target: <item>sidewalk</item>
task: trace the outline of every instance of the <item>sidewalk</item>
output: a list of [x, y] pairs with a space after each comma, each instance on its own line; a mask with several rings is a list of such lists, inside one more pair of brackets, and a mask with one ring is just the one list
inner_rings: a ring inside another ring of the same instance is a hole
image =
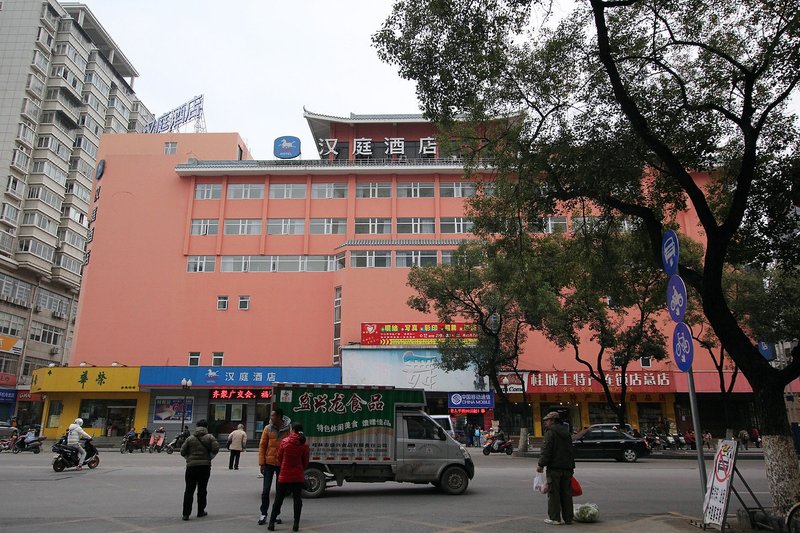
[[[693, 459], [697, 457], [697, 450], [657, 450], [652, 452], [647, 458], [658, 459]], [[751, 448], [748, 450], [739, 450], [737, 453], [737, 460], [763, 460], [763, 448]], [[540, 448], [531, 448], [526, 452], [515, 451], [513, 455], [519, 457], [529, 457], [538, 458], [540, 454]], [[714, 458], [715, 450], [706, 450], [702, 453], [705, 459], [710, 460]], [[480, 449], [474, 448], [467, 448], [472, 453], [481, 453]]]

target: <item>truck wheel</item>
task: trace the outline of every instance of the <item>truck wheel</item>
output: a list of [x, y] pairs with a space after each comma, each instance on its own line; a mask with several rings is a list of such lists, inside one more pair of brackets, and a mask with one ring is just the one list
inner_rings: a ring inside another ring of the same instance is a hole
[[308, 481], [310, 486], [309, 490], [303, 490], [303, 496], [309, 498], [318, 498], [322, 496], [326, 487], [326, 478], [324, 472], [317, 468], [310, 468], [305, 471], [305, 475]]
[[441, 477], [441, 488], [446, 494], [455, 495], [461, 495], [467, 488], [469, 481], [467, 474], [463, 469], [457, 466], [451, 466], [446, 468]]

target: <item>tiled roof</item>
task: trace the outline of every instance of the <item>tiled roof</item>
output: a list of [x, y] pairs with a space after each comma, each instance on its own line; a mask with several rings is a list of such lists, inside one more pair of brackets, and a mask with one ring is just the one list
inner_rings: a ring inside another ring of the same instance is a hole
[[458, 246], [472, 239], [351, 239], [336, 247], [337, 249], [350, 246]]
[[304, 116], [307, 118], [313, 118], [333, 121], [336, 122], [390, 122], [394, 121], [405, 122], [430, 122], [425, 118], [423, 114], [356, 114], [351, 112], [349, 117], [341, 117], [312, 112], [308, 110], [304, 106]]

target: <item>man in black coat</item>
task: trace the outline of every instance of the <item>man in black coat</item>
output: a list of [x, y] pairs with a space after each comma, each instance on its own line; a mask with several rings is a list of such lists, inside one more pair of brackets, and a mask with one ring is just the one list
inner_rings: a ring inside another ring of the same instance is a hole
[[552, 411], [543, 418], [543, 423], [546, 429], [536, 472], [543, 472], [547, 466], [546, 477], [549, 489], [548, 494], [548, 518], [545, 523], [555, 525], [560, 524], [563, 516], [564, 523], [569, 524], [573, 522], [573, 498], [571, 484], [575, 466], [571, 435], [566, 426], [561, 423], [559, 412]]

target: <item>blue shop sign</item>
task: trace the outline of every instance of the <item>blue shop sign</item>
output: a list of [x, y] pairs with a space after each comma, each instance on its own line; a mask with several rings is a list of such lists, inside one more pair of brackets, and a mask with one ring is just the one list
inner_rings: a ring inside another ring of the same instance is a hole
[[0, 390], [0, 403], [14, 403], [16, 400], [16, 390]]
[[182, 379], [192, 380], [192, 387], [203, 387], [207, 388], [236, 386], [259, 387], [270, 387], [274, 382], [285, 383], [308, 383], [341, 384], [341, 369], [337, 367], [306, 367], [206, 366], [177, 367], [173, 366], [144, 366], [140, 368], [139, 386], [144, 387], [162, 387], [181, 388]]
[[454, 392], [448, 393], [448, 409], [489, 409], [494, 408], [494, 395], [492, 390], [485, 392]]
[[298, 157], [300, 154], [300, 148], [301, 144], [299, 138], [294, 136], [284, 136], [275, 139], [274, 144], [274, 156], [280, 159], [290, 159]]

